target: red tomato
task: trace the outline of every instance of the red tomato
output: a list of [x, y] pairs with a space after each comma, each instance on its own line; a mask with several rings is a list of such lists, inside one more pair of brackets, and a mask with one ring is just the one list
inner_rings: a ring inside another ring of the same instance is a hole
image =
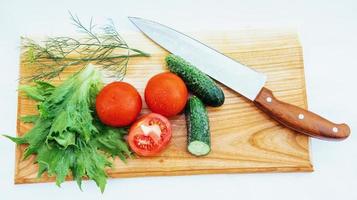
[[107, 125], [117, 127], [125, 126], [129, 125], [134, 122], [141, 110], [142, 106], [142, 101], [140, 96], [136, 89], [131, 85], [127, 83], [123, 82], [112, 82], [104, 87], [99, 93], [96, 98], [96, 110], [98, 115], [101, 122]]
[[185, 84], [181, 78], [174, 74], [169, 72], [161, 73], [156, 75], [149, 80], [145, 89], [145, 101], [148, 106], [153, 112], [161, 114], [167, 117], [176, 115], [182, 111], [185, 106], [188, 96], [188, 92]]
[[128, 141], [129, 145], [134, 152], [139, 155], [144, 156], [152, 156], [156, 155], [166, 148], [171, 138], [172, 134], [171, 125], [168, 119], [163, 116], [159, 114], [152, 113], [146, 115], [142, 117], [136, 122], [131, 126], [128, 137]]

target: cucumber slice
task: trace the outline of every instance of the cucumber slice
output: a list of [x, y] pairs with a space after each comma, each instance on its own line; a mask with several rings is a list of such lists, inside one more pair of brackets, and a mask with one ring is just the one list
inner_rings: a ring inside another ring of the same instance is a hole
[[188, 101], [185, 110], [186, 121], [187, 125], [188, 140], [188, 151], [192, 154], [196, 156], [201, 156], [206, 155], [210, 152], [211, 148], [211, 142], [209, 126], [209, 121], [206, 109], [202, 102], [199, 98], [195, 96], [191, 96]]
[[194, 142], [190, 142], [188, 146], [188, 151], [192, 154], [197, 156], [201, 156], [206, 155], [210, 152], [211, 149], [209, 145], [201, 141], [192, 141]]

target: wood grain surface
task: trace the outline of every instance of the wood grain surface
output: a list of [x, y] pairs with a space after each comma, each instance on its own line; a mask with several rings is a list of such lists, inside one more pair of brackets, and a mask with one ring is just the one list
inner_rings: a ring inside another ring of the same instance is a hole
[[[114, 160], [114, 167], [107, 171], [112, 178], [125, 177], [173, 175], [180, 175], [228, 173], [314, 171], [309, 156], [309, 138], [294, 132], [283, 127], [269, 117], [240, 95], [221, 85], [224, 91], [226, 98], [224, 105], [216, 108], [210, 107], [208, 109], [212, 138], [212, 151], [208, 156], [197, 158], [188, 153], [186, 149], [186, 128], [183, 114], [170, 118], [173, 125], [173, 137], [168, 149], [159, 156], [151, 158], [139, 158], [129, 159], [127, 164], [122, 163], [119, 159]], [[281, 100], [303, 108], [307, 108], [304, 73], [302, 50], [296, 34], [292, 31], [280, 30], [245, 30], [243, 31], [209, 32], [197, 32], [190, 35], [213, 47], [227, 55], [267, 75], [268, 79], [266, 87], [274, 91], [275, 96]], [[169, 53], [139, 33], [127, 33], [122, 35], [130, 46], [144, 50], [152, 55], [148, 58], [132, 58], [129, 63], [127, 74], [124, 80], [134, 85], [142, 95], [147, 79], [160, 72], [167, 71], [164, 58]], [[32, 183], [53, 181], [55, 177], [49, 177], [45, 175], [40, 178], [36, 178], [38, 167], [34, 162], [34, 155], [26, 160], [22, 160], [24, 145], [16, 147], [16, 160], [15, 183]], [[34, 102], [23, 97], [19, 93], [18, 104], [18, 116], [36, 113], [36, 108]], [[20, 78], [32, 74], [29, 63], [24, 62], [21, 54], [20, 59]], [[22, 135], [30, 129], [31, 125], [17, 121], [17, 135]], [[54, 84], [58, 84], [76, 69], [72, 68], [64, 72], [59, 79], [53, 80]], [[149, 112], [144, 102], [142, 114]], [[109, 77], [106, 81], [110, 81]]]

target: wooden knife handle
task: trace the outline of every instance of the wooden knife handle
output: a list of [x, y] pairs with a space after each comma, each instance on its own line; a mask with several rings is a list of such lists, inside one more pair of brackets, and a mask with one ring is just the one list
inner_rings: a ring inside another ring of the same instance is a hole
[[263, 88], [260, 93], [257, 97], [254, 102], [256, 106], [276, 120], [287, 127], [301, 133], [317, 138], [321, 139], [334, 140], [340, 140], [344, 139], [348, 137], [350, 133], [350, 129], [348, 125], [344, 124], [336, 124], [325, 119], [318, 115], [293, 105], [277, 100], [269, 89]]

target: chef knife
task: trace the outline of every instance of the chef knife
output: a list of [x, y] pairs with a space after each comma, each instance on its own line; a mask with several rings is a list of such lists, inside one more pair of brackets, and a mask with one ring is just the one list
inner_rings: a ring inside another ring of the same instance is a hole
[[181, 57], [194, 65], [199, 69], [211, 77], [237, 92], [253, 102], [256, 106], [280, 123], [293, 130], [316, 138], [325, 139], [332, 139], [339, 140], [347, 138], [351, 132], [347, 124], [337, 124], [329, 121], [316, 114], [293, 105], [280, 101], [274, 97], [272, 91], [264, 87], [266, 80], [266, 76], [226, 56], [201, 42], [182, 33], [166, 26], [153, 21], [135, 17], [129, 17], [130, 21], [148, 37], [156, 43], [170, 52]]

